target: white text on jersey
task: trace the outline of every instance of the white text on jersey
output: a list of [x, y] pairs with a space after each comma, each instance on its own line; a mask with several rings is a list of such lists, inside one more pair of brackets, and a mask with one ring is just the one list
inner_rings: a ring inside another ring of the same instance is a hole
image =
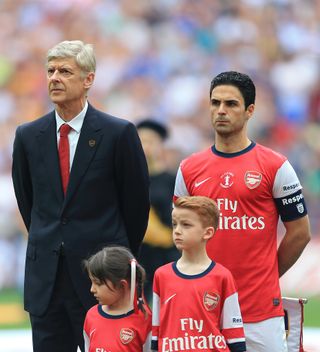
[[220, 215], [218, 228], [221, 230], [230, 230], [228, 229], [237, 230], [245, 230], [249, 229], [254, 230], [263, 230], [265, 227], [265, 222], [263, 216], [258, 217], [245, 214], [241, 216], [225, 216], [225, 212], [231, 211], [233, 215], [236, 214], [238, 209], [239, 204], [237, 200], [232, 200], [225, 198], [217, 198], [216, 201], [218, 207], [221, 212]]

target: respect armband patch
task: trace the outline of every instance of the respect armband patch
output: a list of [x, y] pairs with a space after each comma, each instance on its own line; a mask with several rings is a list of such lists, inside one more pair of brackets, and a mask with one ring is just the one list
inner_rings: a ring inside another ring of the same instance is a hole
[[283, 222], [284, 221], [291, 221], [302, 217], [306, 215], [307, 215], [307, 210], [305, 202], [304, 197], [301, 190], [299, 190], [299, 191], [281, 198], [276, 198], [275, 200], [278, 211]]

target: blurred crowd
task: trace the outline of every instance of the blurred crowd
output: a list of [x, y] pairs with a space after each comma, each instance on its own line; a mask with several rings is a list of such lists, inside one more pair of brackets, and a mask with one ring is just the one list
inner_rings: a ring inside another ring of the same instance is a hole
[[170, 137], [167, 143], [167, 166], [175, 173], [180, 160], [187, 155], [214, 143], [209, 113], [209, 89], [211, 78], [221, 71], [234, 70], [248, 73], [256, 83], [257, 89], [256, 111], [254, 119], [250, 122], [250, 134], [252, 139], [285, 154], [296, 170], [303, 184], [314, 236], [320, 236], [320, 0], [135, 0], [0, 0], [0, 244], [0, 287], [21, 286], [26, 234], [18, 214], [11, 182], [11, 155], [15, 129], [18, 124], [35, 119], [53, 108], [47, 96], [45, 62], [46, 51], [60, 41], [79, 39], [94, 44], [97, 58], [97, 71], [94, 85], [89, 94], [89, 102], [110, 114], [136, 122], [143, 117], [151, 116], [166, 124], [170, 130]]

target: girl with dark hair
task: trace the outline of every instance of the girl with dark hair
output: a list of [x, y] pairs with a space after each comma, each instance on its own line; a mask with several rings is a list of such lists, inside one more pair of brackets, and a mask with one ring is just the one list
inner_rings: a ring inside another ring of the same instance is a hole
[[129, 250], [124, 247], [118, 246], [112, 246], [104, 248], [84, 262], [87, 271], [92, 282], [91, 291], [99, 303], [90, 309], [87, 313], [84, 326], [85, 352], [107, 351], [114, 352], [128, 351], [137, 352], [150, 351], [151, 321], [151, 312], [148, 306], [145, 302], [143, 291], [143, 286], [145, 278], [145, 270], [139, 265], [134, 257]]

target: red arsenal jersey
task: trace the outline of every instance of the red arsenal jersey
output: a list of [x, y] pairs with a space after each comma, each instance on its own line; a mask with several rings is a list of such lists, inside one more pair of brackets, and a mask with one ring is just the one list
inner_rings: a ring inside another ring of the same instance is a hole
[[245, 351], [245, 343], [242, 319], [239, 306], [237, 293], [232, 275], [226, 268], [219, 264], [213, 262], [203, 273], [195, 275], [186, 275], [178, 271], [175, 263], [170, 263], [159, 268], [155, 274], [153, 288], [152, 349], [163, 352], [184, 351]]
[[186, 195], [196, 196], [200, 195], [209, 197], [216, 201], [221, 214], [218, 229], [213, 238], [208, 241], [207, 250], [209, 256], [229, 269], [232, 273], [237, 284], [242, 315], [245, 322], [256, 322], [269, 318], [283, 315], [279, 282], [277, 255], [277, 230], [279, 214], [283, 221], [289, 221], [307, 215], [300, 183], [291, 165], [284, 156], [258, 144], [252, 143], [248, 148], [238, 153], [228, 154], [219, 152], [213, 147], [199, 153], [194, 154], [182, 162], [177, 174], [175, 189], [175, 198]]
[[136, 313], [132, 310], [126, 314], [118, 315], [119, 316], [110, 315], [104, 312], [101, 305], [94, 305], [87, 313], [84, 326], [85, 352], [119, 352], [123, 351], [130, 352], [135, 352], [150, 351], [150, 340], [147, 336], [151, 334], [151, 315], [149, 314], [147, 318], [144, 315], [140, 310]]

